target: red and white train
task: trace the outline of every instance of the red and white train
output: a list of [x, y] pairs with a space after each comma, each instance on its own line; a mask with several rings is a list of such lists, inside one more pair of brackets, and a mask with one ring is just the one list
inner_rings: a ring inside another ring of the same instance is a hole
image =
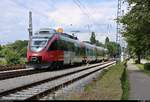
[[34, 67], [35, 68], [45, 68], [56, 67], [60, 67], [64, 65], [72, 65], [78, 63], [90, 63], [90, 62], [106, 60], [108, 59], [108, 50], [104, 48], [100, 47], [84, 42], [79, 41], [77, 38], [71, 35], [61, 32], [57, 32], [56, 30], [48, 28], [44, 28], [46, 29], [41, 29], [32, 36], [29, 42], [27, 53], [27, 60], [29, 65]]

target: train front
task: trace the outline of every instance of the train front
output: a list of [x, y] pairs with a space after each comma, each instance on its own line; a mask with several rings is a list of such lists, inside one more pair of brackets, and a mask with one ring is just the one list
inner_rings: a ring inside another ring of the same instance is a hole
[[40, 34], [40, 32], [37, 34], [33, 36], [32, 36], [28, 44], [27, 54], [27, 58], [28, 66], [30, 66], [37, 69], [40, 68], [47, 68], [51, 66], [51, 63], [49, 61], [47, 49], [49, 45], [49, 43], [53, 35], [54, 34], [52, 34], [47, 31], [48, 32], [44, 31], [44, 33], [42, 30]]

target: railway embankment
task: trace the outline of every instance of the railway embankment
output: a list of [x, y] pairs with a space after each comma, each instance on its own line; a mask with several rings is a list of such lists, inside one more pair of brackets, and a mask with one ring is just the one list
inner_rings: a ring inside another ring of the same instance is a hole
[[[72, 94], [66, 95], [62, 98], [65, 100], [116, 100], [127, 99], [128, 95], [128, 85], [126, 69], [125, 68], [124, 63], [120, 63], [116, 65], [115, 65], [108, 69], [103, 70], [103, 72], [98, 75], [99, 76], [93, 79], [95, 80], [93, 80], [86, 85], [85, 85], [83, 90], [82, 91], [72, 92]], [[60, 98], [58, 97], [58, 99], [62, 99]]]

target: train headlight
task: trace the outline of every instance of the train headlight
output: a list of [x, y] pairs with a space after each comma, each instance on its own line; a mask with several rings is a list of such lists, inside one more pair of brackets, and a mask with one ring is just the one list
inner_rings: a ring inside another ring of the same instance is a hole
[[38, 63], [40, 63], [40, 57], [36, 57], [34, 56], [32, 57], [31, 58], [31, 62]]

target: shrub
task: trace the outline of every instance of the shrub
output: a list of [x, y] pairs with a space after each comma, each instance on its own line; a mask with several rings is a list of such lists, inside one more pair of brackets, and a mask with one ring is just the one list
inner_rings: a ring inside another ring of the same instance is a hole
[[124, 67], [126, 68], [127, 66], [127, 60], [123, 62]]
[[20, 64], [26, 64], [27, 60], [26, 58], [21, 58], [20, 60]]
[[0, 65], [5, 65], [6, 64], [5, 60], [0, 59]]
[[13, 51], [7, 50], [7, 54], [6, 52], [5, 57], [7, 64], [20, 64], [20, 57], [17, 52]]
[[144, 65], [144, 69], [149, 70], [150, 70], [150, 63], [145, 63]]
[[138, 59], [135, 59], [135, 64], [138, 64]]
[[147, 60], [150, 60], [150, 54], [148, 57], [147, 55]]

